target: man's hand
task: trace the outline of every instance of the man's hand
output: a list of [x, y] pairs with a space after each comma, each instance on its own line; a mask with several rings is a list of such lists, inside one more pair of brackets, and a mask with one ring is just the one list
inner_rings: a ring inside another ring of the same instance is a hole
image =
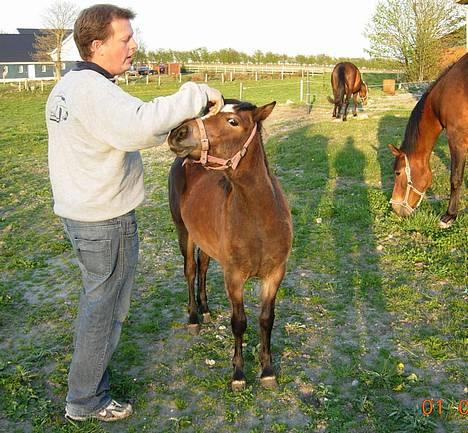
[[208, 114], [204, 117], [210, 117], [216, 114], [221, 110], [224, 105], [224, 100], [222, 94], [216, 89], [206, 86], [205, 90], [208, 98]]

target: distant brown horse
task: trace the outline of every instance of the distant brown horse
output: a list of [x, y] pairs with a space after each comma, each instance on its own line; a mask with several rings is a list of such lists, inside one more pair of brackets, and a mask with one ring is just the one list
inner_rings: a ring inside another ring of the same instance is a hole
[[354, 104], [353, 109], [353, 116], [357, 116], [357, 95], [359, 94], [363, 105], [367, 105], [368, 93], [368, 85], [363, 81], [359, 70], [353, 63], [347, 62], [343, 62], [337, 64], [333, 70], [331, 77], [331, 83], [333, 91], [334, 99], [328, 97], [329, 102], [334, 103], [333, 117], [339, 118], [341, 113], [342, 107], [344, 103], [343, 121], [347, 121], [347, 112], [351, 96], [352, 95]]
[[468, 54], [465, 54], [461, 59], [441, 74], [435, 82], [424, 94], [413, 109], [407, 124], [404, 139], [400, 149], [390, 144], [390, 149], [395, 157], [394, 167], [395, 179], [391, 202], [394, 210], [397, 214], [403, 217], [410, 215], [421, 201], [432, 180], [432, 174], [430, 166], [430, 157], [436, 141], [441, 131], [446, 129], [451, 157], [451, 173], [450, 178], [451, 190], [449, 203], [447, 211], [441, 218], [440, 224], [442, 228], [451, 225], [457, 216], [463, 180], [468, 144]]
[[[259, 321], [261, 334], [260, 360], [262, 369], [260, 381], [264, 387], [276, 387], [275, 374], [271, 364], [270, 340], [273, 325], [276, 293], [285, 273], [287, 259], [291, 248], [292, 236], [292, 225], [290, 213], [285, 197], [277, 180], [270, 172], [261, 137], [261, 122], [269, 116], [276, 103], [258, 107], [241, 101], [227, 101], [224, 109], [216, 115], [203, 120], [199, 119], [190, 120], [171, 132], [168, 141], [171, 150], [178, 155], [171, 168], [169, 178], [170, 209], [177, 229], [180, 249], [184, 257], [184, 270], [189, 292], [189, 327], [199, 328], [197, 306], [204, 320], [209, 320], [209, 312], [206, 295], [206, 273], [211, 256], [223, 267], [225, 287], [232, 307], [231, 324], [235, 340], [235, 348], [233, 360], [234, 371], [231, 385], [233, 390], [243, 389], [245, 385], [244, 364], [242, 352], [243, 337], [247, 324], [244, 308], [244, 284], [250, 277], [258, 277], [262, 283]], [[197, 303], [194, 294], [195, 277], [198, 281]], [[195, 244], [199, 247], [197, 263], [194, 258]]]

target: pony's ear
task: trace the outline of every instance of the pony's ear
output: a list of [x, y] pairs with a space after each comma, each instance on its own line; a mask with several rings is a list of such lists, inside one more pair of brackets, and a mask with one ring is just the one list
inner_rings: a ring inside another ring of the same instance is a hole
[[402, 151], [394, 146], [393, 144], [388, 144], [388, 146], [393, 155], [396, 157], [402, 154]]
[[273, 101], [272, 103], [256, 108], [254, 112], [254, 121], [256, 122], [265, 120], [271, 113], [274, 108], [276, 104], [276, 101]]

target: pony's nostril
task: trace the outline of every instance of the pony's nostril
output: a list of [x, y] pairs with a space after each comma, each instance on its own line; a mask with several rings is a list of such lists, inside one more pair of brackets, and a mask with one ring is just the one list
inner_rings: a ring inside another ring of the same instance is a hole
[[187, 125], [183, 125], [179, 127], [176, 132], [175, 138], [177, 141], [181, 141], [185, 139], [187, 137], [188, 133], [188, 127]]

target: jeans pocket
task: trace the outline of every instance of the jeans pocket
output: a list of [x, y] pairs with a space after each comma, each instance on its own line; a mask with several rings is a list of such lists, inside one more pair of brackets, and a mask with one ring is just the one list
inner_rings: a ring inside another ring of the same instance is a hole
[[81, 265], [84, 279], [91, 280], [91, 284], [93, 287], [97, 283], [105, 281], [111, 274], [111, 239], [91, 240], [75, 238], [75, 243], [78, 259]]

